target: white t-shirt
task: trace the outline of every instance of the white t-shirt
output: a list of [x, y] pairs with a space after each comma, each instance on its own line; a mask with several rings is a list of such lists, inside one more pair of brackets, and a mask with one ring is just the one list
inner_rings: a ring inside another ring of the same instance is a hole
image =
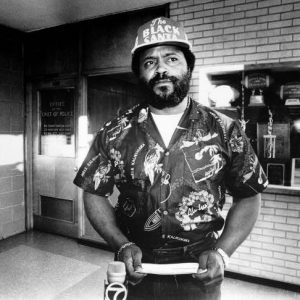
[[169, 115], [160, 115], [151, 113], [154, 120], [163, 140], [166, 146], [168, 146], [174, 132], [183, 114], [183, 112], [179, 114]]

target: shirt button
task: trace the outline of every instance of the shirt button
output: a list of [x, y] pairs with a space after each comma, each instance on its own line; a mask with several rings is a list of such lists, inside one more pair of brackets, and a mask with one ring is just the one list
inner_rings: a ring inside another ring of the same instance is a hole
[[163, 211], [164, 216], [165, 215], [168, 215], [168, 211], [164, 210], [166, 211]]
[[169, 156], [170, 152], [168, 151], [166, 151], [165, 154], [167, 156]]

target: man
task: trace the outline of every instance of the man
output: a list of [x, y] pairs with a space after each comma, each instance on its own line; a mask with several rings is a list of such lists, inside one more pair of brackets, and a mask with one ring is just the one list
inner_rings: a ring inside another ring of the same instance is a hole
[[[240, 128], [237, 122], [211, 109], [202, 106], [187, 96], [195, 59], [183, 27], [173, 20], [161, 17], [147, 23], [139, 28], [135, 46], [132, 51], [132, 70], [138, 77], [145, 92], [145, 99], [141, 99], [142, 103], [129, 110], [123, 115], [107, 123], [98, 133], [89, 152], [74, 181], [79, 186], [84, 189], [84, 203], [87, 215], [93, 226], [116, 252], [116, 258], [125, 263], [129, 285], [129, 299], [220, 299], [220, 287], [229, 258], [250, 232], [258, 216], [260, 204], [260, 193], [267, 185], [266, 177], [244, 133]], [[199, 262], [199, 267], [197, 273], [186, 275], [143, 275], [141, 265], [146, 262], [159, 263]], [[225, 223], [220, 213], [224, 203], [226, 190], [233, 196], [233, 203]], [[111, 194], [115, 184], [119, 190], [120, 194], [115, 210], [107, 199]], [[222, 233], [219, 238], [217, 232], [222, 229]]]

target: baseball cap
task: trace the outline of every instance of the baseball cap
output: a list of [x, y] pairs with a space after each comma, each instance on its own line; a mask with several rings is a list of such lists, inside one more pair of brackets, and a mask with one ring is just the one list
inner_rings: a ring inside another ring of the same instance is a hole
[[169, 18], [164, 17], [160, 17], [150, 21], [139, 27], [136, 39], [135, 44], [131, 52], [133, 56], [136, 51], [142, 48], [151, 46], [160, 45], [174, 45], [186, 48], [191, 50], [191, 45], [188, 40], [187, 36], [183, 27], [180, 23], [173, 20]]

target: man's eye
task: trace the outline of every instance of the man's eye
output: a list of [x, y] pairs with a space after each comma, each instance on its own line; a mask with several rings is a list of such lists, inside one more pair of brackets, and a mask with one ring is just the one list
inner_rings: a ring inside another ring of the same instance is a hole
[[152, 61], [146, 61], [144, 64], [145, 69], [146, 68], [151, 66], [155, 63]]
[[169, 57], [168, 60], [169, 63], [174, 63], [178, 61], [178, 58], [176, 57]]

